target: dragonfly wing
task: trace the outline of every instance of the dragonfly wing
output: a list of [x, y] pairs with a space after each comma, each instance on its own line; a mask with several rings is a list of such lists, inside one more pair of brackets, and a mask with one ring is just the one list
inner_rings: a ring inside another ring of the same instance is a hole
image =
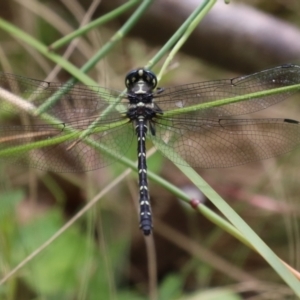
[[[90, 113], [103, 110], [110, 105], [114, 105], [118, 99], [122, 99], [122, 92], [97, 86], [87, 86], [79, 84], [75, 84], [55, 82], [49, 82], [32, 79], [12, 74], [0, 72], [0, 111], [15, 112], [17, 113], [39, 108], [40, 106], [44, 106], [43, 112], [46, 112], [52, 116], [59, 118], [63, 116], [72, 117], [76, 115], [80, 118], [81, 114]], [[124, 112], [127, 107], [123, 107]]]
[[[215, 104], [220, 100], [248, 94], [257, 92], [266, 91], [277, 88], [300, 84], [300, 67], [296, 65], [285, 65], [266, 70], [249, 75], [227, 80], [220, 80], [196, 83], [178, 86], [165, 89], [162, 93], [157, 95], [155, 102], [163, 111], [174, 110], [186, 107], [202, 104]], [[195, 112], [200, 118], [215, 118], [246, 114], [258, 111], [280, 102], [297, 92], [295, 91], [284, 91], [280, 93], [267, 96], [246, 99], [242, 101], [229, 104], [212, 107], [207, 107]]]
[[[78, 135], [78, 131], [73, 130], [76, 126], [72, 127], [73, 132], [68, 129], [64, 123], [54, 125], [36, 125], [24, 126], [20, 125], [6, 126], [0, 126], [0, 159], [11, 160], [17, 163], [40, 169], [50, 170], [56, 172], [80, 172], [97, 169], [109, 165], [119, 157], [124, 155], [130, 147], [134, 134], [132, 126], [128, 124], [111, 128], [110, 125], [101, 125], [101, 132], [97, 126], [90, 134], [82, 138]], [[111, 152], [115, 152], [115, 156], [110, 155]]]
[[232, 167], [250, 162], [273, 157], [288, 152], [300, 144], [300, 127], [299, 122], [293, 120], [283, 119], [200, 119], [192, 119], [188, 122], [184, 119], [177, 118], [168, 120], [164, 119], [157, 119], [155, 124], [156, 132], [156, 136], [150, 136], [157, 148], [162, 150], [167, 153], [167, 157], [176, 163], [182, 164], [181, 157], [193, 167], [206, 168]]
[[[126, 125], [126, 118], [123, 114], [127, 109], [127, 105], [122, 98], [119, 91], [93, 86], [89, 86], [41, 81], [11, 74], [0, 73], [0, 112], [12, 113], [11, 118], [21, 117], [21, 125], [4, 126], [0, 127], [0, 158], [11, 159], [36, 168], [51, 170], [57, 172], [77, 172], [91, 170], [106, 166], [116, 159], [109, 155], [104, 150], [99, 157], [99, 145], [104, 149], [109, 148], [111, 152], [120, 152], [119, 156], [124, 155], [130, 146], [134, 133], [131, 126]], [[35, 117], [33, 112], [38, 109], [50, 116], [51, 125], [46, 122], [44, 117]]]

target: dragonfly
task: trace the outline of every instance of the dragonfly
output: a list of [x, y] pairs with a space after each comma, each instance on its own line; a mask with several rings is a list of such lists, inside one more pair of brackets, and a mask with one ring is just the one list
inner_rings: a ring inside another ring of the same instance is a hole
[[0, 125], [0, 158], [31, 167], [58, 172], [84, 172], [104, 167], [124, 156], [135, 139], [137, 144], [138, 178], [139, 183], [140, 227], [145, 236], [150, 235], [153, 229], [147, 174], [146, 145], [147, 137], [168, 158], [174, 162], [200, 168], [219, 168], [230, 167], [276, 156], [288, 152], [300, 144], [300, 127], [297, 120], [273, 118], [247, 119], [240, 118], [241, 115], [257, 112], [282, 101], [300, 90], [300, 65], [286, 64], [249, 75], [228, 79], [199, 82], [165, 88], [157, 88], [157, 76], [148, 69], [140, 68], [130, 71], [125, 78], [126, 92], [96, 86], [42, 81], [6, 73], [0, 73], [0, 116], [4, 118], [12, 114], [19, 117], [19, 121], [11, 124], [13, 117], [8, 118], [6, 125]]

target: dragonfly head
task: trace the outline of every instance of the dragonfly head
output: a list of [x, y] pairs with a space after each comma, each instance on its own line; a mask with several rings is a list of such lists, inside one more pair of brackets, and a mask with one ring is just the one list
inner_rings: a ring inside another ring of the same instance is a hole
[[140, 69], [136, 69], [129, 72], [126, 77], [125, 82], [125, 84], [129, 92], [137, 94], [142, 94], [151, 93], [154, 88], [156, 87], [157, 83], [157, 79], [155, 75], [152, 71], [141, 68]]

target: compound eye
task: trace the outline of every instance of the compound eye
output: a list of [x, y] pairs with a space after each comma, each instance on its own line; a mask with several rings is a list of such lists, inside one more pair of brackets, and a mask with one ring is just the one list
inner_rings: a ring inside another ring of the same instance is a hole
[[137, 70], [132, 70], [132, 71], [128, 73], [125, 79], [125, 84], [128, 89], [132, 88], [133, 85], [137, 82], [142, 80], [143, 81], [146, 83], [153, 89], [156, 87], [157, 83], [157, 79], [155, 75], [152, 71], [144, 69], [135, 69]]
[[143, 80], [148, 83], [151, 87], [153, 90], [156, 87], [157, 83], [157, 78], [156, 76], [152, 71], [148, 70], [144, 70], [144, 75]]

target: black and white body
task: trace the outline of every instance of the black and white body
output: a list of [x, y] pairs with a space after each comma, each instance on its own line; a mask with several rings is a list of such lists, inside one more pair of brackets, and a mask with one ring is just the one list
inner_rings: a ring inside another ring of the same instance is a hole
[[136, 69], [127, 74], [125, 83], [128, 90], [128, 98], [129, 102], [127, 116], [134, 124], [137, 138], [138, 165], [139, 183], [140, 222], [140, 227], [143, 231], [145, 235], [149, 235], [152, 230], [152, 221], [150, 199], [148, 188], [146, 154], [146, 147], [145, 143], [148, 130], [150, 127], [150, 134], [155, 135], [155, 127], [152, 119], [158, 114], [162, 114], [162, 111], [153, 103], [153, 91], [158, 83], [155, 75], [151, 71], [143, 69]]

